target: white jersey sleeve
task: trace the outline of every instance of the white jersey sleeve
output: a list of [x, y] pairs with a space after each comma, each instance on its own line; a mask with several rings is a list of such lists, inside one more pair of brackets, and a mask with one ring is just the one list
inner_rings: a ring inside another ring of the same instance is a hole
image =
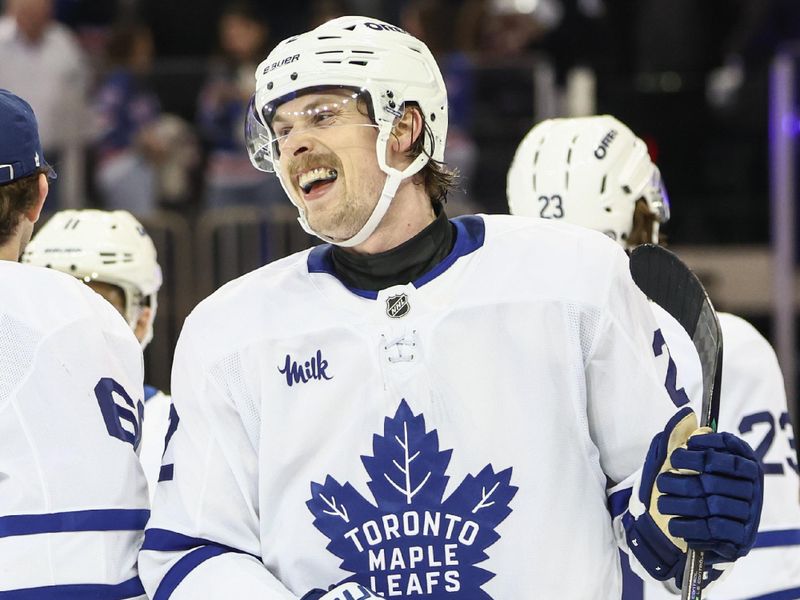
[[[660, 330], [647, 299], [632, 281], [625, 256], [621, 254], [611, 274], [604, 325], [587, 363], [588, 414], [592, 437], [599, 450], [603, 471], [608, 480], [609, 508], [613, 519], [616, 542], [622, 550], [629, 553], [622, 519], [628, 518], [631, 496], [638, 482], [647, 450], [654, 436], [659, 433], [678, 407], [686, 403], [671, 392], [669, 379], [663, 376], [662, 365], [666, 371], [668, 355], [661, 352], [659, 340]], [[629, 558], [637, 567], [637, 572], [646, 573], [637, 563], [634, 556]]]
[[[723, 339], [723, 365], [719, 423], [719, 429], [731, 432], [743, 438], [753, 447], [764, 469], [764, 500], [759, 528], [754, 547], [746, 557], [738, 560], [727, 576], [715, 584], [712, 597], [722, 600], [742, 600], [754, 598], [800, 598], [800, 490], [794, 437], [788, 411], [783, 378], [773, 349], [760, 333], [746, 321], [732, 314], [718, 313]], [[684, 387], [696, 410], [700, 409], [702, 388], [699, 360], [689, 337], [669, 315], [656, 312], [660, 326], [676, 359], [680, 361], [679, 386]], [[675, 597], [656, 584], [644, 583], [628, 571], [625, 576], [623, 600], [655, 600]], [[680, 373], [687, 376], [680, 380]]]
[[[166, 469], [158, 486], [154, 505], [160, 507], [150, 522], [139, 559], [145, 588], [151, 597], [175, 600], [203, 598], [258, 598], [264, 600], [295, 599], [263, 566], [260, 560], [259, 524], [257, 503], [258, 456], [246, 433], [229, 391], [221, 388], [203, 365], [202, 352], [208, 340], [195, 337], [191, 315], [186, 321], [175, 352], [172, 381], [173, 400], [172, 435], [167, 435], [167, 447], [162, 469]], [[180, 471], [176, 477], [174, 464]]]
[[[596, 345], [590, 350], [587, 368], [588, 411], [592, 436], [600, 451], [603, 471], [612, 482], [618, 483], [640, 470], [652, 438], [660, 431], [677, 408], [670, 398], [659, 374], [653, 350], [653, 333], [657, 328], [648, 300], [632, 281], [625, 256], [621, 252], [611, 273], [604, 319]], [[630, 423], [640, 423], [642, 427], [629, 427]]]
[[136, 558], [149, 512], [145, 480], [136, 454], [140, 437], [143, 365], [140, 347], [125, 321], [105, 300], [72, 277], [46, 269], [0, 261], [0, 433], [0, 597], [21, 598], [95, 597], [110, 598], [145, 598], [137, 573]]
[[162, 471], [162, 459], [164, 452], [165, 439], [169, 430], [171, 415], [173, 411], [170, 397], [152, 386], [144, 385], [144, 416], [142, 426], [142, 439], [139, 457], [147, 480], [151, 503], [154, 496], [158, 481], [165, 475], [169, 468]]

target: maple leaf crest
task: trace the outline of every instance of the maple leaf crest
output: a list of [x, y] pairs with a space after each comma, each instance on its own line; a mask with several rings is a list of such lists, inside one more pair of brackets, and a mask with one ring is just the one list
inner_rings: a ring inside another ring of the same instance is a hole
[[500, 538], [495, 529], [513, 510], [508, 506], [518, 488], [510, 484], [512, 468], [497, 472], [488, 464], [476, 475], [468, 475], [445, 500], [444, 493], [449, 478], [446, 474], [453, 450], [440, 450], [437, 430], [427, 431], [423, 414], [414, 415], [406, 401], [402, 400], [394, 416], [385, 418], [383, 435], [373, 435], [373, 455], [360, 457], [370, 479], [367, 484], [375, 502], [368, 501], [348, 482], [341, 484], [329, 474], [323, 484], [311, 482], [311, 498], [306, 504], [314, 516], [314, 526], [330, 540], [327, 549], [342, 560], [341, 568], [354, 574], [343, 581], [355, 581], [384, 596], [416, 597], [425, 600], [493, 600], [481, 587], [495, 575], [477, 564], [489, 558], [485, 551]]

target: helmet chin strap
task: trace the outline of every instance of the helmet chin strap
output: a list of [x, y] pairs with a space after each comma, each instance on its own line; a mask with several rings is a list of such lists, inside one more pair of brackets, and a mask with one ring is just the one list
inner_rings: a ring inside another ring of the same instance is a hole
[[[378, 200], [370, 216], [360, 230], [348, 239], [342, 240], [333, 239], [312, 229], [305, 216], [305, 211], [295, 202], [299, 212], [298, 221], [306, 232], [319, 238], [328, 243], [343, 247], [354, 247], [366, 241], [375, 231], [387, 212], [400, 184], [406, 179], [420, 171], [429, 160], [426, 155], [420, 154], [406, 169], [402, 171], [386, 166], [384, 161], [380, 161], [382, 170], [387, 173], [387, 177]], [[285, 186], [284, 186], [291, 200], [293, 198]], [[283, 182], [279, 174], [279, 179]]]
[[288, 197], [297, 208], [299, 213], [298, 220], [304, 231], [319, 238], [328, 243], [343, 247], [354, 247], [366, 241], [375, 231], [386, 214], [393, 200], [402, 181], [412, 176], [421, 170], [430, 160], [428, 155], [421, 152], [402, 172], [386, 164], [386, 154], [393, 125], [385, 121], [378, 126], [379, 132], [375, 146], [379, 167], [387, 176], [379, 198], [369, 217], [359, 231], [349, 238], [342, 240], [333, 239], [314, 230], [307, 221], [304, 208], [293, 197], [289, 188], [283, 180], [279, 169], [274, 170]]
[[144, 351], [153, 339], [153, 327], [151, 323], [148, 327], [144, 337], [140, 342], [141, 349]]
[[[147, 326], [144, 333], [143, 339], [139, 341], [142, 351], [146, 349], [152, 340], [154, 335], [154, 325], [157, 309], [157, 295], [153, 293], [150, 297], [150, 304], [151, 312]], [[128, 322], [132, 330], [135, 331], [143, 309], [143, 307], [138, 308], [127, 313], [132, 315]]]
[[651, 239], [652, 244], [658, 245], [659, 243], [659, 231], [660, 229], [658, 221], [655, 221], [653, 225]]
[[375, 231], [388, 210], [400, 184], [405, 177], [402, 172], [392, 169], [385, 182], [378, 201], [370, 216], [358, 232], [348, 239], [335, 241], [321, 237], [330, 243], [343, 247], [354, 247], [366, 241]]
[[[150, 318], [143, 338], [140, 343], [141, 347], [143, 351], [145, 350], [152, 340], [154, 335], [154, 324], [157, 308], [158, 307], [152, 304]], [[155, 303], [155, 300], [152, 301]]]
[[296, 204], [299, 212], [298, 221], [305, 232], [319, 238], [328, 243], [344, 247], [352, 247], [360, 244], [368, 239], [374, 232], [387, 212], [400, 184], [405, 177], [403, 173], [392, 169], [393, 172], [388, 175], [383, 187], [380, 197], [370, 216], [360, 230], [348, 239], [340, 240], [331, 238], [314, 230], [310, 225], [305, 217], [305, 212], [303, 208]]

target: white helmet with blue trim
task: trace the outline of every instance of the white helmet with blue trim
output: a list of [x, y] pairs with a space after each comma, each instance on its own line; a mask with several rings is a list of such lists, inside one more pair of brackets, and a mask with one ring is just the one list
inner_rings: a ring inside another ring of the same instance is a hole
[[[288, 38], [277, 45], [256, 70], [256, 91], [248, 111], [245, 131], [248, 150], [253, 165], [261, 171], [276, 172], [286, 193], [299, 210], [299, 221], [306, 231], [328, 242], [343, 246], [354, 246], [368, 239], [385, 215], [400, 183], [421, 170], [429, 160], [443, 161], [448, 119], [446, 89], [439, 67], [425, 44], [398, 27], [369, 17], [347, 16], [329, 21], [309, 32]], [[376, 152], [379, 166], [387, 176], [381, 195], [372, 213], [360, 230], [348, 240], [333, 240], [311, 229], [301, 206], [294, 199], [276, 164], [281, 159], [276, 136], [270, 122], [280, 104], [305, 93], [326, 88], [348, 88], [366, 101], [370, 117], [378, 130]], [[393, 126], [409, 102], [418, 105], [426, 121], [424, 151], [402, 172], [386, 164], [386, 153]]]

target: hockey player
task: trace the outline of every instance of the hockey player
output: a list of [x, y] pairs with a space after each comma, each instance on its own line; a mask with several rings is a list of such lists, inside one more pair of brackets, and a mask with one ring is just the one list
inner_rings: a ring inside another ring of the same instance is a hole
[[[669, 204], [658, 169], [652, 162], [644, 142], [620, 121], [608, 115], [582, 118], [546, 120], [534, 127], [520, 144], [508, 175], [508, 197], [511, 213], [577, 224], [601, 231], [629, 250], [640, 243], [659, 242], [659, 226], [669, 219]], [[733, 314], [718, 313], [723, 333], [724, 353], [719, 429], [739, 434], [755, 448], [765, 474], [764, 506], [754, 550], [734, 567], [730, 575], [714, 587], [714, 599], [800, 598], [800, 511], [797, 460], [782, 376], [772, 347], [750, 324]], [[653, 348], [666, 371], [666, 385], [677, 405], [691, 400], [699, 411], [702, 385], [699, 362], [693, 345], [681, 326], [657, 306], [653, 305], [659, 327], [653, 334]], [[625, 600], [671, 597], [660, 585], [648, 583], [643, 597], [643, 581], [630, 572], [625, 581]], [[684, 372], [676, 375], [672, 356], [679, 360]]]
[[[76, 277], [109, 301], [127, 321], [144, 350], [153, 337], [153, 325], [157, 308], [157, 295], [162, 283], [162, 275], [153, 241], [138, 220], [130, 213], [122, 210], [108, 211], [87, 209], [60, 211], [52, 216], [41, 230], [35, 235], [23, 254], [22, 262], [55, 269]], [[151, 500], [160, 477], [169, 477], [169, 467], [162, 473], [161, 464], [165, 437], [168, 430], [171, 403], [168, 396], [154, 387], [144, 385], [144, 420], [142, 424], [142, 441], [139, 454], [148, 483]]]
[[142, 359], [139, 345], [121, 317], [103, 299], [68, 275], [17, 263], [36, 223], [48, 191], [48, 176], [53, 174], [42, 153], [35, 117], [28, 103], [8, 91], [0, 90], [0, 539], [0, 598], [145, 598], [137, 573], [136, 558], [149, 512], [146, 482], [135, 451], [139, 444], [142, 402]]
[[[355, 599], [368, 597], [477, 600], [522, 598], [619, 599], [621, 585], [617, 546], [627, 547], [653, 574], [680, 584], [686, 538], [715, 561], [733, 560], [749, 550], [760, 510], [761, 476], [751, 449], [732, 435], [697, 432], [690, 409], [676, 411], [648, 356], [654, 324], [647, 301], [631, 281], [623, 251], [600, 234], [528, 219], [474, 216], [448, 221], [441, 207], [453, 175], [442, 164], [447, 128], [446, 89], [428, 47], [396, 26], [366, 17], [342, 17], [279, 43], [257, 70], [257, 90], [248, 116], [247, 139], [255, 166], [275, 173], [300, 214], [300, 225], [328, 243], [276, 262], [232, 282], [201, 303], [187, 319], [176, 350], [172, 392], [180, 422], [166, 452], [174, 461], [174, 479], [161, 483], [139, 562], [146, 588], [153, 598]], [[674, 508], [663, 515], [651, 497], [656, 477], [669, 461], [677, 467], [696, 467], [700, 475], [665, 475], [674, 486]], [[702, 485], [731, 484], [713, 495], [709, 514], [693, 516], [681, 507], [705, 501]], [[609, 492], [620, 507], [614, 521], [607, 510]]]

